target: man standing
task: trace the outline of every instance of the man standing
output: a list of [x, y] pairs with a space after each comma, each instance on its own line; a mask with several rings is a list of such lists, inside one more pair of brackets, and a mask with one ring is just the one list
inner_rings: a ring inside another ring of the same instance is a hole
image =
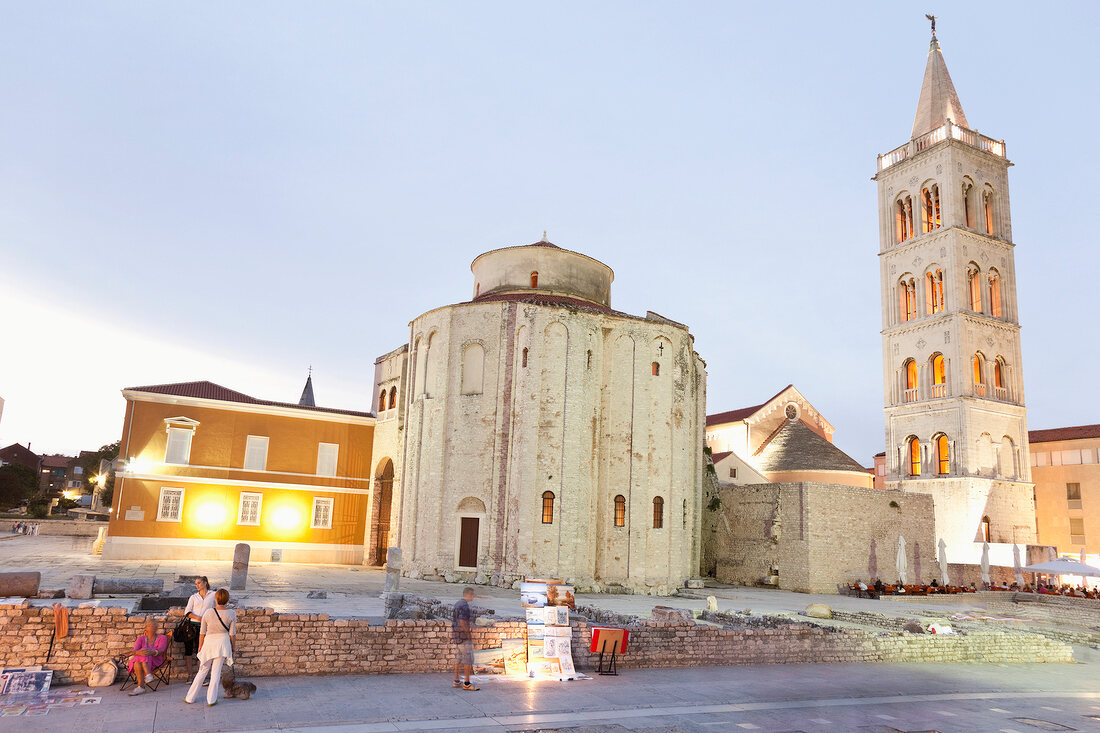
[[[467, 586], [463, 591], [462, 598], [454, 605], [452, 624], [452, 638], [455, 648], [455, 659], [453, 687], [469, 691], [476, 691], [480, 689], [470, 681], [473, 663], [472, 626], [472, 614], [469, 602], [474, 596], [474, 590]], [[459, 678], [461, 667], [465, 668], [465, 681], [461, 683]]]

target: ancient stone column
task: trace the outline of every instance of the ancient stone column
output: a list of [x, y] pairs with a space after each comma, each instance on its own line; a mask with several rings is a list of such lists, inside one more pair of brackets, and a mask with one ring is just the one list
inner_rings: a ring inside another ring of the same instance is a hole
[[20, 572], [0, 573], [0, 597], [20, 597], [24, 598], [35, 597], [39, 591], [41, 576], [40, 572]]
[[402, 565], [402, 550], [398, 547], [388, 547], [385, 569], [385, 580], [384, 593], [392, 593], [398, 591]]
[[230, 590], [244, 590], [246, 586], [250, 554], [250, 545], [246, 543], [237, 543], [235, 548], [230, 586]]
[[[97, 578], [89, 576], [94, 578], [93, 593], [98, 595], [113, 594], [143, 594], [162, 593], [164, 586], [164, 581], [160, 578]], [[74, 576], [74, 582], [76, 577], [82, 576]]]

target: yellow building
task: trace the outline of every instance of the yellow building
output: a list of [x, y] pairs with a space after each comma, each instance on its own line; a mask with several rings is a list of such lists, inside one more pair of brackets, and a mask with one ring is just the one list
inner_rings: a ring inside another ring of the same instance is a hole
[[124, 462], [117, 473], [109, 535], [102, 552], [105, 559], [231, 559], [237, 542], [249, 543], [252, 560], [362, 564], [370, 495], [370, 471], [375, 417], [370, 413], [315, 407], [310, 379], [299, 404], [260, 400], [206, 381], [140, 387], [123, 390], [126, 406], [120, 454]]
[[1084, 548], [1089, 555], [1100, 555], [1100, 424], [1074, 427], [1029, 431], [1030, 455], [1032, 478], [1035, 484], [1036, 521], [1040, 544], [1056, 546], [1059, 552], [1077, 554]]

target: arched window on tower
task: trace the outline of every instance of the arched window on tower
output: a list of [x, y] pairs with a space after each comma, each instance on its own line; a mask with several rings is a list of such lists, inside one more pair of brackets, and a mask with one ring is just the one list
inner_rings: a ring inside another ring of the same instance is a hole
[[386, 397], [387, 393], [385, 389], [382, 389], [379, 396], [378, 411], [381, 412], [386, 409]]
[[922, 233], [927, 233], [941, 227], [941, 219], [940, 198], [938, 185], [934, 183], [922, 189], [921, 195], [922, 203]]
[[918, 400], [918, 369], [915, 360], [911, 359], [905, 363], [905, 382], [904, 403], [914, 402]]
[[932, 398], [946, 397], [946, 382], [945, 359], [942, 354], [938, 353], [933, 356], [931, 361], [932, 381]]
[[614, 526], [619, 527], [625, 527], [626, 501], [624, 496], [620, 494], [614, 497]]
[[994, 395], [996, 399], [1003, 400], [1007, 400], [1007, 389], [1005, 385], [1004, 370], [1005, 368], [1002, 360], [999, 356], [995, 361], [993, 366], [994, 368]]
[[396, 386], [392, 386], [389, 392], [388, 408], [393, 410], [396, 406], [397, 394], [397, 390]]
[[949, 455], [950, 447], [949, 441], [946, 435], [941, 433], [935, 438], [937, 465], [937, 471], [939, 475], [948, 475], [950, 472], [950, 459]]
[[653, 500], [653, 528], [663, 528], [663, 517], [664, 501], [662, 497], [655, 497]]
[[993, 317], [1001, 318], [1002, 314], [1001, 287], [999, 273], [994, 269], [990, 271], [988, 278], [989, 284], [989, 300], [991, 309], [990, 312]]
[[964, 179], [962, 186], [962, 195], [964, 215], [964, 225], [968, 228], [975, 228], [975, 209], [973, 200], [974, 186], [970, 180]]
[[905, 322], [914, 319], [917, 314], [916, 308], [915, 285], [914, 279], [910, 278], [899, 281], [900, 315], [900, 321]]
[[973, 383], [973, 391], [976, 397], [986, 397], [986, 386], [984, 378], [985, 360], [984, 355], [980, 352], [976, 352], [972, 359]]
[[945, 311], [945, 301], [943, 279], [943, 273], [941, 269], [937, 269], [926, 274], [925, 278], [926, 300], [926, 314], [935, 314]]
[[987, 187], [983, 193], [983, 207], [985, 228], [985, 232], [990, 235], [994, 235], [994, 195], [991, 188]]
[[980, 281], [981, 276], [979, 268], [972, 263], [967, 269], [969, 304], [970, 309], [977, 313], [982, 313], [982, 305]]
[[555, 496], [552, 491], [545, 491], [542, 495], [542, 524], [553, 524], [554, 508], [554, 502]]
[[538, 271], [533, 271], [530, 275], [530, 288], [538, 288]]
[[980, 535], [983, 542], [991, 542], [991, 524], [989, 516], [984, 516], [981, 521], [980, 530]]
[[918, 437], [911, 437], [908, 441], [907, 448], [909, 468], [909, 475], [915, 477], [921, 475], [921, 466], [920, 443]]
[[660, 376], [660, 366], [659, 362], [654, 361], [651, 365], [651, 370], [652, 376]]
[[896, 238], [898, 243], [904, 242], [913, 236], [913, 223], [912, 198], [908, 195], [898, 199], [895, 203], [896, 231]]

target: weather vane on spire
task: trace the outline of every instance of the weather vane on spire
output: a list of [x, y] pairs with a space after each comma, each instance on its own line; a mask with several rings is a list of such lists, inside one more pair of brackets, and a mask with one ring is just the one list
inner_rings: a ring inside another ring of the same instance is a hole
[[931, 22], [931, 31], [933, 38], [936, 34], [936, 15], [926, 14], [926, 18]]

